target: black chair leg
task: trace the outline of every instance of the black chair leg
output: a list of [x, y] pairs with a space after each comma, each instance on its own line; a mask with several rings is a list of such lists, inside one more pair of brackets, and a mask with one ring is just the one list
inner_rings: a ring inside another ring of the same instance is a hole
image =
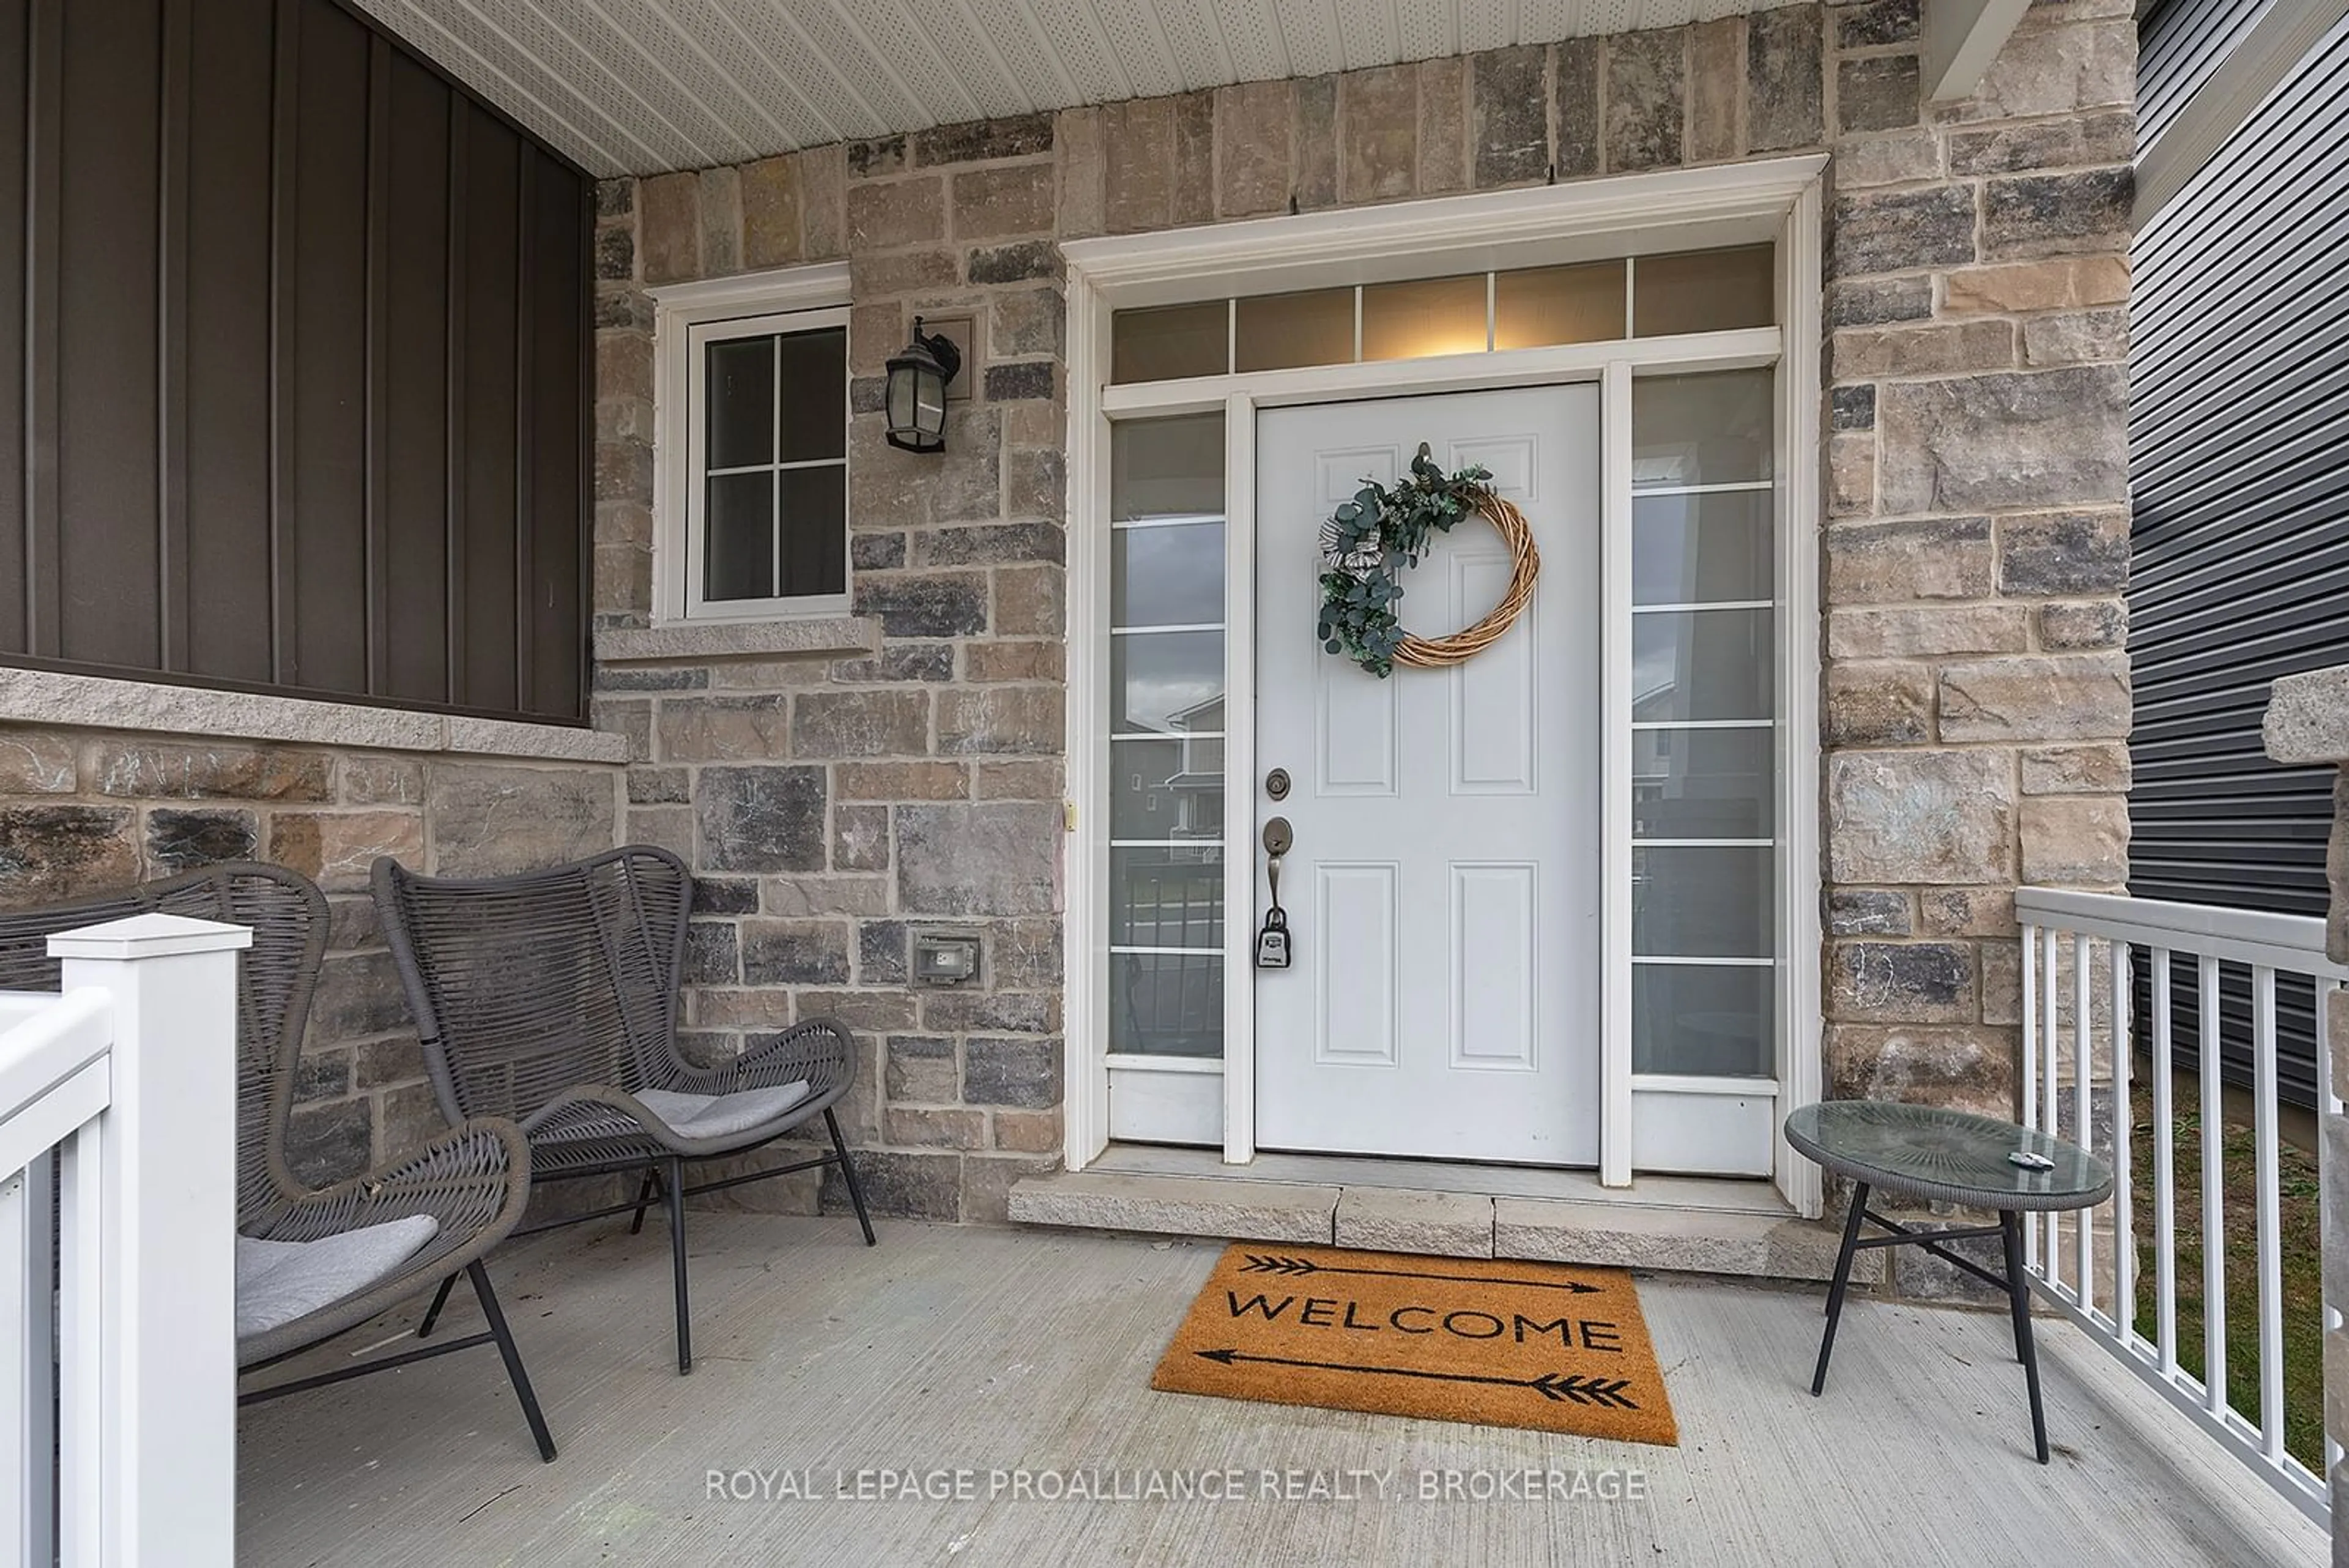
[[551, 1463], [558, 1455], [520, 1355], [482, 1263], [477, 1260], [466, 1266], [468, 1274], [543, 1461]]
[[458, 1278], [453, 1274], [443, 1279], [417, 1330], [417, 1336], [420, 1339], [429, 1335], [448, 1301]]
[[1869, 1189], [1866, 1184], [1856, 1185], [1850, 1199], [1851, 1206], [1826, 1305], [1826, 1324], [1811, 1390], [1816, 1397], [1822, 1394], [1850, 1274], [1866, 1216]]
[[2030, 1287], [2025, 1271], [2021, 1215], [2009, 1210], [2001, 1213], [2004, 1257], [2018, 1356], [2025, 1371], [2036, 1460], [2044, 1466], [2049, 1462], [2050, 1452], [2046, 1432], [2041, 1386], [2031, 1323]]
[[827, 1107], [824, 1116], [846, 1188], [867, 1246], [876, 1245], [876, 1238], [869, 1218], [855, 1171], [833, 1111]]
[[653, 1198], [659, 1194], [661, 1188], [657, 1167], [648, 1167], [645, 1174], [629, 1231], [630, 1235], [641, 1233], [647, 1210]]
[[684, 1203], [685, 1188], [681, 1160], [670, 1159], [667, 1171], [666, 1197], [672, 1238], [678, 1366], [680, 1375], [689, 1374], [692, 1368]]

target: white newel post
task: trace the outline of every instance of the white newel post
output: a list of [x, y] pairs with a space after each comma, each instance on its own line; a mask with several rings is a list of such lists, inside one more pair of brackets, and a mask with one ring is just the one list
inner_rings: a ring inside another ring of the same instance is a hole
[[65, 1328], [64, 1366], [97, 1366], [97, 1387], [65, 1390], [63, 1451], [92, 1453], [76, 1436], [95, 1437], [96, 1475], [62, 1477], [60, 1502], [67, 1563], [96, 1562], [116, 1568], [231, 1568], [233, 1554], [235, 1404], [233, 1243], [237, 1121], [236, 977], [238, 950], [251, 945], [246, 928], [151, 913], [49, 938], [49, 953], [62, 961], [64, 991], [99, 987], [112, 997], [111, 1102], [99, 1126], [94, 1206], [85, 1178], [69, 1187], [72, 1234], [96, 1241], [97, 1290]]

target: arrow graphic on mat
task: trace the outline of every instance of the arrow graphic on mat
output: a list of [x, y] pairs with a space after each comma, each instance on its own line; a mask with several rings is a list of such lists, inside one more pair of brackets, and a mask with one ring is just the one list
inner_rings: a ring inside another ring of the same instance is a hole
[[1604, 1379], [1549, 1372], [1529, 1378], [1447, 1373], [1413, 1369], [1360, 1366], [1247, 1354], [1235, 1348], [1195, 1351], [1195, 1355], [1227, 1366], [1241, 1362], [1352, 1373], [1529, 1388], [1556, 1402], [1636, 1410], [1640, 1407], [1621, 1391], [1629, 1386], [1629, 1378]]
[[1367, 1275], [1445, 1282], [1513, 1285], [1566, 1291], [1574, 1293], [1598, 1293], [1603, 1287], [1575, 1281], [1547, 1281], [1325, 1264], [1310, 1259], [1297, 1256], [1248, 1254], [1240, 1272], [1268, 1272], [1289, 1277], [1319, 1273]]

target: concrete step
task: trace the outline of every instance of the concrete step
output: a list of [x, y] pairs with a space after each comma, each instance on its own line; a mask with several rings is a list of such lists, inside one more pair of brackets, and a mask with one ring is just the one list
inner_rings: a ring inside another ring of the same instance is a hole
[[[1435, 1255], [1521, 1259], [1795, 1281], [1830, 1279], [1839, 1239], [1834, 1228], [1791, 1214], [1674, 1207], [1653, 1203], [1570, 1200], [1394, 1188], [1321, 1185], [1250, 1179], [1247, 1177], [1085, 1171], [1023, 1179], [1010, 1190], [1009, 1216], [1014, 1222], [1040, 1226], [1240, 1240], [1285, 1241]], [[1882, 1278], [1882, 1251], [1868, 1251], [1856, 1260], [1854, 1280], [1873, 1283]]]

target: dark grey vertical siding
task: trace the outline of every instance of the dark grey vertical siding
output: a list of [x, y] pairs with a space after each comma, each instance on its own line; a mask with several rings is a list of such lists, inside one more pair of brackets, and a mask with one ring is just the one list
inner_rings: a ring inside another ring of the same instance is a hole
[[[2271, 683], [2279, 675], [2349, 662], [2349, 24], [2336, 29], [2138, 237], [2133, 257], [2131, 644], [2136, 698], [2131, 890], [2142, 896], [2319, 915], [2328, 902], [2323, 848], [2333, 813], [2330, 771], [2279, 768], [2266, 760], [2259, 730]], [[2313, 1000], [2295, 992], [2280, 999], [2285, 1091], [2303, 1104], [2313, 1098]], [[2248, 985], [2235, 977], [2225, 1000], [2228, 1075], [2247, 1078]]]
[[0, 660], [575, 721], [584, 715], [589, 182], [338, 0], [0, 0]]

